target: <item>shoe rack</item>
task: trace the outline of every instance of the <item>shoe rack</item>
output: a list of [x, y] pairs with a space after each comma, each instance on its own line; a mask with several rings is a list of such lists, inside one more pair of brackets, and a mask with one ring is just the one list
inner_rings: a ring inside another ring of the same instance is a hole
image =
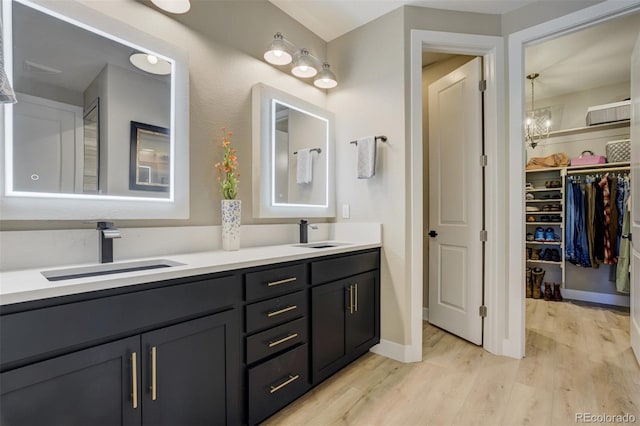
[[561, 289], [565, 287], [564, 231], [565, 227], [565, 208], [564, 204], [565, 194], [565, 168], [555, 168], [551, 169], [531, 170], [526, 171], [525, 204], [525, 256], [527, 267], [544, 269], [543, 285], [545, 282], [559, 284]]

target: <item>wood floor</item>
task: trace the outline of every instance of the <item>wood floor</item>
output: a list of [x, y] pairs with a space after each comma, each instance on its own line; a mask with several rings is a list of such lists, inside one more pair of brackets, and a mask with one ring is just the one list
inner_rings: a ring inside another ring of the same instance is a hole
[[423, 359], [421, 363], [405, 364], [369, 353], [266, 421], [268, 425], [562, 425], [576, 425], [576, 413], [589, 413], [593, 415], [633, 415], [640, 426], [640, 368], [632, 353], [629, 342], [629, 312], [582, 306], [569, 302], [549, 302], [527, 299], [526, 358], [519, 360], [496, 356], [426, 323], [424, 327]]

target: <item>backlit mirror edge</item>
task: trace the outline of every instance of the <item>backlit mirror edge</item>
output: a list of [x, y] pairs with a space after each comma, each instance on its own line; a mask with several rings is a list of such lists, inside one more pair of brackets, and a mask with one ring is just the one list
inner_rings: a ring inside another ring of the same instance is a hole
[[[5, 144], [5, 124], [11, 105], [3, 105], [0, 121], [0, 162], [4, 171], [0, 174], [0, 220], [71, 220], [116, 219], [189, 219], [189, 101], [188, 58], [184, 52], [170, 44], [76, 2], [52, 2], [44, 0], [19, 0], [28, 6], [34, 5], [71, 18], [89, 27], [135, 44], [174, 60], [172, 103], [171, 129], [174, 142], [171, 154], [174, 158], [172, 174], [174, 179], [173, 200], [109, 196], [74, 195], [14, 193], [8, 189], [5, 174], [7, 170], [7, 148]], [[7, 47], [11, 45], [11, 12], [11, 0], [2, 0], [3, 42], [5, 57], [12, 57]]]
[[[280, 90], [258, 82], [252, 89], [252, 168], [253, 216], [259, 218], [335, 218], [335, 170], [334, 117], [332, 113], [322, 108]], [[327, 180], [328, 202], [326, 207], [311, 207], [296, 205], [278, 206], [272, 205], [271, 198], [272, 176], [270, 172], [270, 168], [272, 161], [272, 153], [270, 147], [272, 104], [273, 98], [314, 114], [327, 118], [329, 122], [329, 127], [328, 131], [329, 141], [327, 149], [328, 173]]]

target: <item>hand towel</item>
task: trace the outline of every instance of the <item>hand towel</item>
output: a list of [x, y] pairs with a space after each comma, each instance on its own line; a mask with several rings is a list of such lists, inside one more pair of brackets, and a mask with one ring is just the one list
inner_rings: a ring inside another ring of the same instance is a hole
[[309, 148], [299, 149], [297, 153], [297, 158], [296, 181], [299, 184], [310, 184], [312, 181], [312, 154]]
[[367, 179], [371, 178], [375, 175], [376, 153], [376, 140], [374, 136], [362, 138], [357, 140], [357, 179]]

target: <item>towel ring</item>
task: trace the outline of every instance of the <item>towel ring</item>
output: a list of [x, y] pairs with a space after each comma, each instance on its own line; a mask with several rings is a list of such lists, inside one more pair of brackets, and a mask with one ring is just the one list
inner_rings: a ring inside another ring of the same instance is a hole
[[[374, 137], [375, 141], [380, 141], [384, 143], [387, 142], [387, 137], [383, 135], [379, 135], [381, 136], [376, 136]], [[354, 144], [357, 145], [357, 140], [353, 141], [351, 141], [350, 144]]]

